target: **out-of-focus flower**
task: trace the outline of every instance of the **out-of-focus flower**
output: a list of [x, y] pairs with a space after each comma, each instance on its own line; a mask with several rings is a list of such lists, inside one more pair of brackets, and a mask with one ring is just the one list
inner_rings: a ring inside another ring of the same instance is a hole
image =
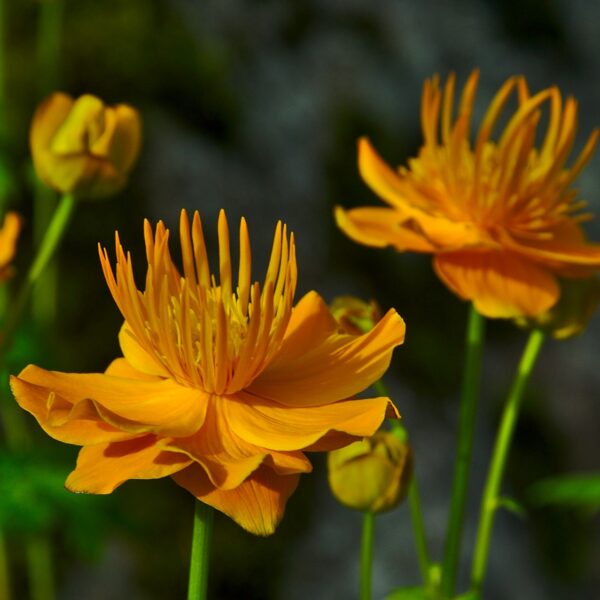
[[353, 335], [359, 335], [371, 330], [381, 318], [381, 311], [375, 300], [371, 300], [368, 302], [352, 296], [342, 296], [334, 298], [330, 306], [330, 309], [334, 317], [344, 332]]
[[[512, 77], [501, 87], [492, 101], [472, 144], [470, 134], [478, 72], [474, 72], [468, 80], [454, 114], [455, 77], [449, 76], [442, 93], [437, 76], [425, 82], [420, 113], [425, 141], [417, 157], [396, 171], [386, 165], [365, 138], [359, 141], [359, 169], [364, 180], [390, 207], [367, 207], [348, 210], [336, 209], [337, 223], [346, 234], [357, 242], [376, 247], [393, 246], [396, 250], [433, 253], [435, 271], [443, 282], [460, 297], [472, 301], [479, 312], [489, 317], [535, 316], [548, 311], [557, 301], [561, 292], [556, 276], [569, 278], [589, 275], [600, 267], [600, 245], [588, 243], [579, 224], [591, 216], [581, 211], [585, 203], [576, 200], [572, 184], [591, 156], [598, 140], [598, 130], [594, 131], [576, 159], [566, 166], [576, 135], [577, 106], [573, 97], [563, 101], [555, 86], [530, 96], [524, 77]], [[518, 98], [518, 107], [495, 140], [490, 136], [514, 90]], [[535, 147], [543, 106], [548, 106], [547, 126], [541, 146]]]
[[5, 214], [3, 224], [0, 230], [0, 283], [11, 276], [12, 272], [11, 261], [13, 260], [16, 250], [16, 245], [21, 225], [21, 219], [17, 213], [10, 211]]
[[123, 104], [108, 107], [97, 97], [87, 94], [75, 99], [63, 93], [54, 93], [40, 104], [33, 117], [30, 133], [30, 144], [34, 166], [38, 177], [47, 185], [62, 193], [67, 193], [86, 198], [99, 198], [113, 194], [124, 186], [138, 156], [141, 143], [141, 120], [138, 112], [130, 106]]
[[124, 357], [115, 359], [104, 374], [72, 374], [47, 371], [31, 365], [10, 381], [17, 403], [33, 414], [47, 433], [61, 441], [84, 446], [65, 486], [74, 492], [109, 493], [128, 479], [150, 479], [169, 476], [199, 499], [225, 513], [249, 531], [263, 536], [273, 532], [302, 473], [312, 470], [304, 451], [325, 451], [345, 446], [363, 436], [373, 434], [386, 416], [398, 416], [389, 398], [352, 399], [386, 371], [394, 348], [404, 341], [404, 321], [391, 309], [370, 333], [360, 336], [342, 335], [322, 298], [312, 291], [291, 308], [297, 279], [294, 239], [279, 222], [276, 229], [270, 261], [263, 285], [251, 280], [249, 238], [245, 220], [240, 221], [240, 258], [237, 285], [233, 281], [228, 227], [224, 211], [219, 216], [219, 284], [210, 272], [199, 214], [195, 213], [191, 227], [185, 210], [180, 219], [183, 275], [172, 262], [168, 246], [169, 232], [160, 221], [154, 232], [146, 220], [145, 238], [148, 266], [143, 293], [136, 288], [131, 258], [116, 237], [116, 265], [114, 273], [106, 250], [101, 250], [101, 260], [107, 283], [125, 321], [118, 338]]
[[328, 455], [328, 478], [330, 487], [336, 499], [347, 507], [363, 511], [383, 512], [396, 506], [406, 495], [412, 472], [412, 453], [407, 443], [402, 441], [393, 433], [386, 431], [379, 431], [370, 438], [355, 442], [344, 448], [332, 451]]
[[596, 276], [584, 279], [564, 279], [560, 281], [561, 289], [560, 299], [552, 309], [534, 318], [521, 318], [516, 320], [518, 325], [527, 328], [537, 327], [544, 330], [556, 339], [566, 339], [582, 333], [600, 303], [600, 281]]

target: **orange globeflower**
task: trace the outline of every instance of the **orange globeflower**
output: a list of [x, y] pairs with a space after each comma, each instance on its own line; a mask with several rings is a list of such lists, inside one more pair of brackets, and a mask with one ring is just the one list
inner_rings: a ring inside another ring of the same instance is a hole
[[11, 211], [6, 213], [2, 227], [0, 227], [0, 283], [10, 277], [12, 270], [10, 263], [13, 260], [16, 249], [16, 244], [21, 225], [21, 219], [17, 213]]
[[225, 513], [250, 532], [261, 535], [272, 533], [282, 516], [287, 499], [297, 486], [300, 473], [312, 471], [304, 451], [324, 451], [342, 447], [377, 430], [385, 416], [398, 416], [389, 398], [352, 399], [385, 373], [394, 347], [403, 342], [405, 327], [399, 315], [391, 309], [370, 333], [359, 336], [341, 334], [323, 299], [311, 291], [292, 309], [297, 274], [293, 234], [288, 238], [285, 226], [277, 224], [270, 261], [263, 286], [251, 281], [249, 236], [244, 218], [240, 225], [240, 257], [237, 286], [233, 283], [228, 226], [224, 211], [219, 216], [219, 285], [210, 273], [200, 218], [196, 211], [191, 227], [185, 210], [180, 219], [183, 277], [172, 262], [168, 246], [169, 232], [160, 221], [154, 233], [146, 220], [144, 232], [148, 265], [143, 293], [136, 288], [131, 259], [116, 236], [116, 267], [114, 273], [106, 249], [99, 252], [108, 286], [125, 320], [118, 339], [124, 356], [113, 361], [104, 374], [74, 374], [47, 371], [31, 365], [10, 381], [18, 404], [33, 414], [47, 433], [58, 440], [83, 446], [75, 468], [65, 483], [70, 491], [107, 494], [128, 479], [151, 479], [169, 476], [200, 500]]
[[[600, 268], [600, 245], [587, 243], [579, 223], [589, 218], [571, 185], [589, 159], [597, 143], [598, 130], [593, 132], [579, 156], [567, 168], [567, 162], [576, 135], [577, 105], [572, 97], [563, 104], [559, 90], [553, 87], [530, 96], [524, 77], [512, 77], [505, 82], [490, 104], [472, 144], [470, 138], [471, 122], [479, 72], [473, 72], [461, 95], [457, 115], [453, 114], [455, 77], [449, 76], [442, 93], [437, 76], [426, 82], [422, 94], [421, 115], [424, 143], [417, 157], [396, 171], [386, 165], [365, 138], [359, 141], [359, 169], [364, 180], [391, 208], [368, 207], [349, 210], [336, 209], [337, 223], [346, 234], [357, 242], [376, 247], [393, 246], [396, 250], [433, 253], [435, 271], [445, 284], [461, 298], [472, 301], [479, 312], [490, 317], [534, 316], [546, 311], [557, 302], [560, 292], [557, 277], [580, 277]], [[518, 107], [495, 140], [490, 137], [513, 91], [518, 96]], [[548, 124], [540, 147], [536, 147], [536, 134], [543, 107], [549, 105]]]

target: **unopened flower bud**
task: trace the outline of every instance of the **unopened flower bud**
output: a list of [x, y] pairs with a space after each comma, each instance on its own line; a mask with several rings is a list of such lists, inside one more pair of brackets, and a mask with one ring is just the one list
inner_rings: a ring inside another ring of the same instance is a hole
[[0, 230], [0, 282], [9, 278], [12, 273], [12, 268], [10, 264], [13, 259], [16, 249], [16, 245], [21, 225], [21, 219], [17, 213], [12, 211], [5, 214], [3, 224]]
[[564, 279], [560, 281], [561, 291], [559, 301], [548, 311], [534, 318], [521, 318], [516, 321], [518, 325], [527, 328], [540, 328], [544, 330], [556, 339], [566, 339], [579, 334], [584, 330], [600, 303], [600, 281], [596, 276], [583, 279]]
[[333, 316], [344, 332], [354, 335], [358, 335], [370, 331], [381, 318], [381, 311], [375, 300], [371, 300], [367, 302], [352, 296], [342, 296], [334, 298], [330, 308]]
[[336, 499], [347, 507], [363, 511], [382, 512], [391, 509], [403, 500], [406, 495], [412, 472], [412, 453], [407, 443], [400, 441], [396, 435], [387, 431], [379, 431], [371, 437], [334, 451], [328, 453], [328, 478], [330, 487]]
[[126, 104], [107, 106], [97, 97], [87, 94], [75, 99], [63, 93], [54, 93], [39, 105], [33, 117], [30, 133], [30, 143], [34, 167], [39, 178], [47, 185], [62, 193], [74, 194], [78, 197], [99, 198], [113, 194], [124, 186], [138, 156], [141, 143], [141, 122], [138, 112]]

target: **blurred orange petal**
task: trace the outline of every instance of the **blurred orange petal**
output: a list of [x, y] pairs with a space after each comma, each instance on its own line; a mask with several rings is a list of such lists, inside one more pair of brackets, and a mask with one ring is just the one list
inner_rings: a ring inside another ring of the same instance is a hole
[[494, 318], [509, 318], [521, 315], [536, 315], [548, 310], [557, 300], [560, 292], [556, 279], [551, 273], [520, 257], [516, 254], [504, 251], [500, 252], [454, 252], [436, 255], [434, 265], [438, 275], [457, 295], [466, 300], [471, 300], [482, 315]]

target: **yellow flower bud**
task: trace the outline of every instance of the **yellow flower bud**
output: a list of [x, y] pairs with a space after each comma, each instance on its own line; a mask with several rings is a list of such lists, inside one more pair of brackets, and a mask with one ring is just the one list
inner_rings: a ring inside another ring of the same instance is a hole
[[381, 311], [375, 300], [371, 300], [367, 302], [352, 296], [341, 296], [335, 298], [330, 306], [332, 314], [342, 330], [348, 334], [357, 335], [370, 331], [381, 318]]
[[405, 498], [412, 473], [412, 454], [409, 446], [395, 435], [387, 431], [379, 431], [373, 436], [328, 453], [328, 478], [330, 487], [336, 499], [347, 507], [363, 511], [382, 512], [393, 508]]
[[521, 327], [530, 328], [534, 327], [543, 329], [556, 339], [566, 339], [579, 334], [583, 331], [596, 310], [600, 301], [600, 281], [596, 276], [584, 279], [564, 279], [560, 281], [561, 289], [559, 300], [552, 309], [534, 318], [521, 318], [515, 321]]
[[126, 104], [107, 106], [97, 97], [87, 94], [75, 99], [63, 93], [54, 93], [39, 105], [33, 117], [30, 133], [30, 143], [34, 167], [39, 178], [47, 185], [62, 193], [74, 194], [78, 197], [99, 198], [113, 194], [124, 186], [138, 156], [141, 142], [141, 122], [138, 112]]
[[21, 219], [17, 213], [13, 212], [9, 212], [5, 215], [3, 224], [0, 230], [0, 282], [9, 278], [12, 273], [12, 269], [10, 264], [13, 259], [16, 249], [16, 244], [21, 225]]

